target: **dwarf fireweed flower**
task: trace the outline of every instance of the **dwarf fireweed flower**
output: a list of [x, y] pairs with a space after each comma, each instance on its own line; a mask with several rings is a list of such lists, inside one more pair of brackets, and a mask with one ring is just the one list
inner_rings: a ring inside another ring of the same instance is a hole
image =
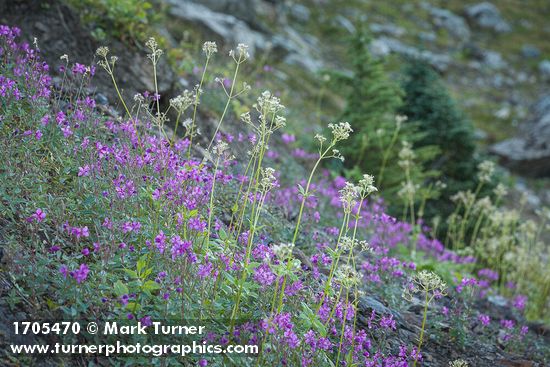
[[78, 284], [82, 283], [87, 278], [89, 271], [89, 267], [85, 264], [81, 264], [79, 268], [75, 271], [71, 272], [71, 276], [76, 280]]
[[39, 223], [44, 221], [46, 217], [46, 213], [41, 209], [39, 208], [26, 220], [29, 222], [35, 221]]
[[480, 314], [478, 317], [479, 321], [481, 322], [483, 326], [488, 326], [490, 323], [490, 318], [489, 316], [484, 314]]
[[525, 308], [528, 297], [524, 295], [518, 295], [514, 298], [513, 302], [513, 306], [520, 311], [523, 311]]

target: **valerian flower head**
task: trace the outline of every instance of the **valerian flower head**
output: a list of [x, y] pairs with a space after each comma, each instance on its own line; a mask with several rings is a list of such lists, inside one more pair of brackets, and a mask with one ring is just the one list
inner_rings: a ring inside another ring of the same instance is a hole
[[445, 282], [436, 274], [432, 271], [422, 270], [414, 275], [409, 283], [406, 287], [402, 296], [406, 299], [412, 299], [412, 295], [416, 293], [431, 293], [433, 297], [442, 296], [446, 294], [447, 286]]
[[338, 149], [333, 149], [332, 152], [332, 157], [341, 161], [344, 162], [345, 158], [344, 157], [340, 152]]
[[330, 124], [327, 126], [331, 129], [333, 137], [333, 140], [335, 143], [339, 141], [345, 140], [349, 138], [350, 134], [353, 130], [348, 122], [341, 122], [337, 124]]
[[271, 114], [275, 114], [284, 109], [286, 107], [280, 103], [280, 99], [274, 95], [269, 91], [265, 91], [258, 97], [257, 102], [254, 106], [259, 112], [265, 115]]
[[170, 105], [180, 114], [182, 113], [195, 102], [195, 96], [190, 91], [186, 90], [182, 93], [182, 94], [174, 98], [170, 99]]
[[490, 198], [489, 197], [485, 197], [481, 199], [480, 199], [475, 203], [474, 207], [474, 211], [477, 212], [488, 213], [492, 211], [493, 210], [493, 206]]
[[229, 56], [230, 56], [238, 63], [244, 62], [246, 60], [250, 57], [250, 55], [248, 51], [248, 46], [244, 44], [240, 43], [237, 46], [236, 50], [232, 50], [229, 52]]
[[275, 121], [275, 129], [279, 129], [285, 127], [286, 125], [286, 118], [282, 116], [276, 116]]
[[396, 115], [395, 119], [397, 126], [398, 129], [400, 129], [402, 125], [402, 123], [408, 120], [408, 117], [404, 115]]
[[158, 48], [158, 44], [156, 40], [152, 37], [151, 36], [147, 42], [146, 41], [146, 45], [151, 51], [151, 53], [147, 55], [150, 60], [154, 63], [158, 62], [157, 61], [163, 53], [163, 50]]
[[403, 145], [398, 155], [399, 157], [399, 163], [398, 161], [399, 166], [405, 169], [410, 169], [416, 156], [412, 148], [412, 146], [409, 142], [405, 141], [401, 144]]
[[204, 43], [202, 49], [208, 58], [218, 51], [216, 43], [211, 41], [208, 41]]
[[459, 359], [449, 362], [449, 367], [469, 367], [469, 365], [465, 360], [461, 359]]
[[415, 195], [418, 189], [419, 189], [419, 185], [415, 185], [415, 184], [409, 181], [407, 183], [403, 182], [402, 185], [401, 189], [397, 193], [400, 198], [411, 200]]
[[340, 241], [339, 247], [343, 250], [346, 251], [352, 251], [355, 246], [355, 240], [348, 236], [343, 236]]
[[507, 195], [508, 193], [508, 191], [505, 185], [501, 183], [499, 183], [495, 188], [493, 191], [493, 192], [497, 198], [501, 198]]
[[456, 203], [459, 203], [465, 206], [465, 207], [469, 207], [474, 204], [475, 200], [475, 194], [468, 190], [469, 191], [460, 191], [456, 194], [452, 196], [451, 195], [451, 200]]
[[378, 191], [377, 187], [374, 186], [374, 176], [368, 174], [364, 174], [362, 179], [360, 181], [359, 179], [359, 184], [360, 192], [362, 197], [365, 197], [369, 195], [374, 192]]
[[494, 173], [495, 169], [495, 163], [487, 160], [482, 162], [478, 165], [479, 172], [478, 174], [480, 182], [486, 183], [491, 181], [491, 177]]
[[340, 200], [342, 203], [344, 211], [347, 214], [351, 213], [352, 209], [356, 203], [356, 200], [359, 194], [359, 188], [350, 182], [346, 182], [343, 188], [339, 192], [340, 196]]
[[109, 52], [109, 48], [105, 46], [100, 46], [96, 51], [96, 55], [100, 56], [98, 57], [106, 58]]
[[344, 264], [339, 267], [336, 271], [334, 275], [335, 281], [341, 285], [346, 288], [350, 288], [356, 286], [360, 283], [361, 279], [359, 274], [354, 267], [348, 264]]
[[279, 259], [284, 260], [290, 258], [292, 255], [294, 244], [290, 243], [280, 243], [282, 244], [274, 245], [272, 248], [273, 252]]
[[339, 247], [343, 250], [346, 251], [352, 251], [355, 249], [360, 249], [360, 251], [362, 251], [366, 252], [371, 250], [371, 248], [367, 241], [354, 239], [348, 236], [343, 236], [340, 241]]
[[322, 145], [327, 139], [323, 135], [317, 134], [313, 137]]
[[261, 170], [262, 177], [260, 182], [260, 186], [261, 186], [263, 192], [267, 192], [269, 191], [276, 186], [276, 178], [274, 174], [276, 170], [270, 167]]
[[220, 141], [217, 145], [213, 147], [213, 153], [218, 156], [222, 156], [225, 151], [229, 149], [229, 145], [224, 141]]
[[252, 125], [252, 120], [250, 114], [250, 112], [246, 112], [240, 115], [241, 119], [241, 120], [247, 124]]

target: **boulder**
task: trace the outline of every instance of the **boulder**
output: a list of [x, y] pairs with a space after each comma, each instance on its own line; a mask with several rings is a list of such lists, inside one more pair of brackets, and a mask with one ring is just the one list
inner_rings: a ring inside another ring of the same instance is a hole
[[510, 32], [512, 29], [510, 25], [503, 19], [497, 7], [491, 3], [487, 2], [484, 2], [466, 7], [465, 13], [469, 20], [481, 28], [489, 29], [501, 33]]
[[539, 49], [536, 46], [527, 44], [523, 46], [521, 50], [522, 56], [526, 58], [535, 58], [539, 57], [541, 53]]
[[[316, 56], [318, 47], [317, 41], [313, 36], [301, 34], [289, 26], [285, 26], [284, 33], [274, 34], [254, 29], [249, 23], [233, 15], [215, 11], [211, 8], [196, 2], [184, 0], [166, 0], [170, 7], [169, 11], [172, 16], [202, 28], [208, 36], [232, 48], [241, 43], [248, 45], [250, 56], [254, 57], [258, 52], [272, 51], [274, 56], [290, 64], [297, 65], [314, 72], [322, 68], [323, 64]], [[219, 5], [213, 8], [222, 10], [226, 8]], [[234, 2], [228, 0], [222, 3], [229, 4]], [[217, 3], [212, 0], [206, 3]]]
[[399, 26], [392, 24], [385, 24], [374, 23], [370, 24], [369, 29], [374, 33], [381, 33], [392, 36], [397, 37], [403, 36], [406, 32], [407, 31], [403, 28]]
[[309, 21], [311, 13], [309, 9], [305, 6], [301, 4], [294, 4], [290, 6], [289, 13], [292, 18], [300, 22], [301, 22], [305, 23]]
[[520, 133], [515, 137], [496, 144], [491, 147], [491, 152], [499, 156], [503, 164], [523, 175], [534, 177], [546, 177], [550, 176], [550, 93], [543, 95], [531, 109], [531, 118], [524, 123]]
[[539, 63], [538, 68], [541, 75], [544, 79], [550, 79], [550, 60], [544, 60]]
[[441, 72], [446, 71], [450, 65], [452, 60], [450, 56], [445, 54], [439, 54], [426, 50], [420, 50], [411, 46], [409, 46], [396, 39], [388, 37], [380, 37], [373, 40], [370, 47], [372, 53], [376, 56], [384, 56], [390, 53], [394, 53], [402, 55], [406, 57], [420, 59], [425, 61]]
[[437, 27], [444, 28], [450, 34], [454, 37], [463, 42], [468, 41], [471, 35], [470, 30], [467, 24], [463, 18], [455, 14], [448, 10], [430, 6], [428, 6], [427, 9], [429, 13], [432, 18], [433, 22]]
[[239, 43], [243, 43], [249, 45], [249, 53], [253, 56], [259, 50], [264, 50], [268, 44], [266, 36], [259, 32], [251, 29], [245, 21], [239, 19], [232, 15], [214, 11], [208, 7], [201, 4], [186, 1], [174, 0], [168, 0], [167, 3], [171, 6], [169, 11], [171, 15], [179, 19], [195, 24], [204, 29], [205, 33], [233, 47]]

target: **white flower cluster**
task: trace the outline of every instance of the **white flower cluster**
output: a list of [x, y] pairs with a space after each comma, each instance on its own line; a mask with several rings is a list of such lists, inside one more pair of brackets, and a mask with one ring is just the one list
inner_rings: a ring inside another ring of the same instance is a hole
[[415, 195], [417, 191], [420, 187], [417, 183], [416, 186], [413, 182], [409, 181], [405, 182], [403, 182], [402, 185], [401, 189], [397, 193], [400, 198], [403, 198], [411, 200]]
[[371, 251], [372, 249], [367, 241], [354, 239], [348, 236], [343, 236], [340, 242], [339, 246], [342, 250], [347, 251], [351, 251], [357, 248], [361, 248], [359, 249], [364, 252]]
[[482, 162], [478, 165], [479, 172], [478, 174], [480, 182], [486, 183], [491, 181], [491, 177], [494, 173], [495, 169], [495, 163], [487, 160]]
[[493, 192], [497, 198], [501, 198], [507, 195], [508, 193], [508, 191], [505, 185], [501, 183], [499, 183], [495, 188], [493, 191]]
[[194, 104], [195, 100], [195, 95], [191, 92], [187, 90], [183, 90], [185, 91], [180, 95], [174, 98], [170, 99], [170, 106], [172, 107], [180, 114], [182, 113], [193, 104]]
[[248, 46], [244, 44], [240, 43], [237, 46], [236, 50], [232, 50], [229, 52], [229, 56], [233, 58], [235, 62], [239, 64], [250, 58], [250, 55], [248, 51]]
[[361, 279], [360, 274], [356, 271], [355, 267], [348, 264], [344, 264], [339, 267], [334, 274], [334, 278], [337, 283], [341, 285], [345, 288], [350, 288], [356, 286], [361, 283]]
[[408, 120], [408, 117], [404, 115], [396, 115], [395, 119], [396, 123], [398, 129], [400, 129], [402, 125], [402, 123]]
[[469, 367], [469, 363], [462, 359], [459, 359], [449, 362], [449, 367]]
[[106, 58], [109, 52], [109, 48], [105, 46], [100, 46], [96, 51], [96, 55], [103, 58]]
[[272, 246], [272, 249], [274, 253], [280, 260], [284, 260], [289, 258], [293, 255], [292, 254], [294, 248], [294, 244], [290, 243], [280, 243], [282, 244]]
[[98, 60], [97, 63], [99, 65], [104, 69], [110, 74], [112, 73], [112, 68], [118, 59], [118, 57], [116, 56], [111, 56], [110, 61], [110, 62], [107, 61], [107, 57], [109, 52], [109, 48], [104, 46], [100, 46], [96, 51], [96, 55], [104, 59]]
[[207, 58], [209, 58], [215, 53], [217, 53], [217, 47], [216, 43], [211, 41], [208, 41], [204, 43], [202, 49], [205, 54], [206, 54]]
[[422, 270], [416, 274], [412, 277], [411, 282], [405, 289], [403, 295], [404, 298], [409, 300], [412, 299], [412, 295], [416, 293], [432, 293], [432, 297], [436, 295], [440, 295], [441, 296], [446, 294], [447, 286], [445, 282], [436, 274], [432, 271]]
[[260, 183], [261, 188], [264, 193], [269, 191], [277, 185], [277, 181], [275, 175], [274, 176], [275, 171], [276, 170], [270, 167], [269, 167], [262, 169], [261, 173], [262, 177]]
[[344, 187], [339, 191], [340, 197], [340, 201], [342, 202], [344, 213], [349, 214], [352, 210], [356, 203], [356, 201], [359, 195], [359, 188], [350, 182], [346, 182]]
[[398, 163], [400, 167], [407, 170], [411, 167], [416, 156], [414, 152], [410, 143], [406, 141], [403, 141], [402, 145], [403, 145], [398, 155], [399, 157], [399, 161]]
[[353, 132], [352, 128], [348, 122], [341, 122], [337, 124], [329, 124], [328, 126], [331, 130], [332, 131], [333, 139], [335, 143], [339, 141], [348, 139], [350, 135], [351, 132]]
[[257, 110], [259, 112], [266, 115], [269, 114], [276, 114], [280, 111], [285, 109], [285, 106], [281, 104], [280, 99], [270, 92], [266, 90], [258, 97], [257, 102], [254, 106]]
[[147, 55], [150, 60], [154, 63], [156, 63], [160, 57], [161, 55], [162, 57], [163, 52], [162, 50], [158, 48], [158, 44], [156, 40], [152, 37], [151, 36], [147, 42], [146, 41], [146, 45], [151, 51], [151, 53]]
[[360, 195], [364, 198], [371, 194], [371, 193], [376, 192], [378, 191], [377, 187], [374, 186], [374, 176], [368, 174], [364, 174], [362, 179], [359, 182]]
[[474, 204], [476, 198], [475, 194], [468, 190], [469, 191], [460, 191], [454, 195], [451, 196], [451, 199], [453, 202], [461, 204], [466, 207], [469, 207]]
[[229, 145], [224, 141], [219, 141], [217, 145], [213, 147], [213, 153], [219, 157], [219, 156], [223, 155], [223, 153], [229, 149]]

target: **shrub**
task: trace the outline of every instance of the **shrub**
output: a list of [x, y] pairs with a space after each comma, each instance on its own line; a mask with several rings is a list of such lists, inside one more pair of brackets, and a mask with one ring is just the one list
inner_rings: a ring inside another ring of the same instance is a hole
[[[397, 115], [403, 94], [398, 85], [392, 81], [384, 68], [384, 60], [374, 58], [370, 53], [368, 48], [370, 40], [365, 31], [359, 30], [352, 40], [350, 47], [350, 56], [353, 73], [351, 76], [338, 75], [343, 84], [349, 87], [346, 100], [346, 106], [342, 119], [350, 122], [354, 132], [348, 144], [342, 147], [342, 151], [346, 158], [345, 164], [351, 177], [360, 176], [361, 172], [375, 172], [384, 197], [392, 208], [396, 208], [400, 200], [396, 200], [396, 194], [402, 187], [402, 183], [406, 178], [405, 172], [399, 165], [399, 153], [404, 142], [415, 144], [425, 138], [418, 130], [415, 123], [402, 123], [406, 120]], [[421, 185], [426, 178], [436, 176], [436, 172], [426, 170], [426, 162], [434, 158], [437, 152], [431, 144], [425, 144], [415, 152], [415, 164], [410, 167], [410, 180], [415, 185]]]
[[441, 178], [446, 187], [441, 193], [441, 199], [426, 206], [427, 217], [432, 218], [437, 214], [445, 219], [453, 211], [450, 197], [460, 191], [473, 190], [475, 186], [476, 168], [479, 162], [476, 156], [473, 128], [470, 122], [458, 108], [435, 72], [429, 65], [422, 61], [413, 59], [409, 61], [404, 73], [404, 80], [402, 86], [405, 94], [403, 103], [398, 112], [408, 117], [408, 121], [417, 123], [423, 136], [413, 143], [415, 149], [435, 145], [439, 148], [439, 155], [422, 163], [428, 168], [434, 168], [441, 172]]

